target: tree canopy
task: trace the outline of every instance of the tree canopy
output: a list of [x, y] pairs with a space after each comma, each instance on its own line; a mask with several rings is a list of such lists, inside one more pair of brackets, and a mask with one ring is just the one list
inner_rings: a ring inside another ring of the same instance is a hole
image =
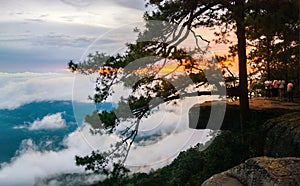
[[[182, 99], [186, 97], [216, 94], [222, 97], [226, 96], [226, 89], [218, 59], [208, 53], [209, 41], [202, 36], [196, 34], [195, 29], [202, 27], [218, 27], [220, 31], [216, 32], [217, 42], [228, 42], [228, 35], [231, 31], [236, 33], [238, 41], [236, 48], [239, 59], [239, 72], [238, 87], [240, 100], [241, 124], [243, 129], [247, 122], [249, 107], [247, 87], [247, 61], [246, 48], [250, 43], [253, 48], [249, 57], [253, 63], [253, 67], [266, 72], [266, 68], [260, 68], [263, 64], [262, 58], [269, 62], [274, 59], [274, 66], [280, 62], [293, 61], [299, 65], [299, 37], [290, 35], [299, 32], [299, 17], [283, 13], [294, 8], [300, 3], [296, 1], [271, 1], [263, 0], [259, 1], [229, 0], [201, 0], [193, 1], [171, 0], [150, 0], [146, 6], [152, 6], [153, 11], [144, 13], [145, 25], [144, 30], [134, 29], [139, 32], [136, 42], [127, 44], [127, 50], [124, 54], [108, 55], [98, 52], [89, 55], [87, 59], [77, 64], [70, 61], [69, 66], [71, 71], [84, 74], [98, 74], [95, 84], [95, 94], [89, 97], [96, 103], [105, 102], [114, 92], [113, 87], [120, 84], [131, 89], [130, 95], [121, 99], [112, 111], [95, 112], [89, 119], [100, 123], [93, 133], [116, 133], [123, 139], [107, 152], [93, 151], [90, 156], [82, 157], [76, 156], [77, 165], [85, 166], [86, 170], [90, 170], [104, 174], [110, 175], [118, 170], [125, 174], [127, 170], [122, 167], [128, 155], [130, 149], [138, 134], [141, 119], [149, 116], [157, 106], [163, 103], [176, 104], [176, 100]], [[132, 124], [121, 130], [117, 128], [121, 122], [130, 120]], [[116, 169], [110, 169], [109, 158], [119, 160], [115, 164]], [[191, 37], [194, 44], [190, 48], [186, 48], [183, 44]], [[172, 63], [176, 65], [173, 69], [163, 73], [162, 70]], [[283, 41], [276, 44], [277, 39]], [[276, 59], [273, 54], [276, 50]]]
[[250, 64], [253, 70], [253, 73], [261, 73], [263, 78], [271, 80], [274, 79], [285, 79], [286, 81], [297, 80], [297, 68], [299, 77], [299, 24], [300, 26], [299, 17], [299, 1], [279, 1], [275, 3], [262, 2], [260, 6], [262, 6], [263, 10], [256, 12], [252, 12], [246, 21], [248, 25], [246, 34], [248, 40], [248, 44], [251, 48], [249, 55]]

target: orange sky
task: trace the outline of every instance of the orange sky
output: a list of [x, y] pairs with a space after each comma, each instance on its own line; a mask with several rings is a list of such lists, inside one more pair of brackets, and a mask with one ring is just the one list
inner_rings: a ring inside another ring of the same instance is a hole
[[[222, 56], [224, 55], [228, 55], [229, 47], [230, 46], [237, 43], [237, 39], [235, 33], [231, 33], [229, 37], [226, 38], [233, 42], [232, 44], [217, 44], [212, 40], [217, 38], [214, 34], [214, 32], [218, 31], [218, 27], [217, 29], [216, 27], [214, 31], [213, 28], [206, 28], [202, 27], [197, 29], [196, 28], [195, 32], [200, 35], [205, 39], [210, 41], [210, 49], [213, 54]], [[229, 62], [230, 60], [231, 62], [230, 70], [235, 73], [237, 74], [238, 72], [238, 61], [237, 57], [233, 57], [235, 58], [229, 58]]]
[[[228, 55], [229, 47], [230, 46], [234, 44], [216, 44], [215, 41], [212, 40], [217, 38], [216, 37], [214, 34], [215, 31], [218, 31], [207, 28], [199, 28], [195, 30], [196, 34], [200, 35], [205, 39], [210, 41], [210, 45], [209, 43], [210, 48], [210, 52], [215, 55], [219, 55], [223, 56], [224, 55]], [[238, 62], [237, 57], [233, 58], [231, 58], [233, 57], [229, 58], [227, 64], [229, 64], [229, 67], [232, 72], [236, 74], [238, 74]], [[172, 64], [167, 64], [164, 68], [159, 71], [162, 73], [168, 73], [176, 69], [177, 65], [176, 63]], [[237, 41], [236, 37], [234, 33], [233, 33], [227, 38], [230, 40], [234, 43], [238, 42]], [[184, 67], [180, 67], [180, 68], [175, 71], [178, 71], [182, 72], [184, 71]], [[186, 47], [188, 47], [188, 42], [193, 42], [189, 40], [188, 39], [187, 45], [183, 46]], [[206, 43], [204, 42], [199, 42], [204, 44]]]
[[[211, 53], [215, 55], [219, 55], [223, 56], [224, 55], [228, 55], [229, 47], [230, 46], [234, 44], [217, 44], [212, 40], [216, 38], [216, 37], [214, 34], [215, 30], [214, 30], [207, 28], [200, 28], [194, 31], [198, 34], [202, 36], [205, 39], [210, 41], [210, 45], [209, 43]], [[231, 58], [233, 57], [229, 58], [227, 63], [229, 67], [229, 68], [233, 73], [238, 74], [238, 62], [237, 57]], [[173, 71], [177, 68], [177, 64], [175, 63], [168, 63], [164, 68], [159, 70], [161, 74], [162, 73], [168, 73]], [[237, 42], [236, 39], [234, 32], [228, 39], [232, 41], [235, 43]], [[176, 70], [178, 72], [182, 72], [184, 71], [184, 67], [181, 67]], [[141, 70], [141, 71], [137, 73], [146, 73]]]

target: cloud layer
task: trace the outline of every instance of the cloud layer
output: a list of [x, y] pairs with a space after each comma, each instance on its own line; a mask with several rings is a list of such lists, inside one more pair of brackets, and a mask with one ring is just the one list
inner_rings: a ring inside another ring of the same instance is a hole
[[0, 73], [0, 90], [1, 94], [0, 101], [0, 109], [6, 109], [4, 108], [12, 109], [20, 106], [21, 105], [35, 101], [52, 100], [71, 100], [72, 96], [72, 84], [73, 78], [72, 74], [46, 73]]
[[[204, 101], [203, 99], [193, 98], [187, 98], [179, 102], [175, 106], [164, 104], [160, 106], [159, 112], [155, 112], [151, 117], [144, 119], [140, 125], [139, 135], [140, 141], [134, 144], [125, 164], [135, 171], [148, 171], [152, 168], [159, 168], [169, 163], [178, 155], [180, 151], [185, 150], [198, 143], [203, 143], [209, 139], [210, 131], [189, 129], [188, 124], [188, 112], [190, 107], [194, 104]], [[65, 173], [84, 173], [83, 167], [76, 167], [74, 158], [76, 154], [82, 156], [89, 154], [93, 150], [97, 149], [104, 151], [110, 148], [110, 145], [115, 143], [121, 139], [116, 135], [91, 135], [89, 125], [83, 124], [83, 126], [66, 136], [63, 142], [65, 149], [58, 151], [52, 151], [48, 150], [40, 151], [36, 144], [34, 144], [30, 138], [25, 141], [18, 154], [12, 160], [9, 164], [2, 165], [0, 171], [0, 185], [32, 185], [36, 180]], [[15, 108], [23, 104], [35, 101], [50, 100], [67, 100], [74, 99], [77, 101], [84, 101], [93, 90], [94, 82], [91, 76], [77, 76], [67, 73], [28, 73], [0, 73], [0, 108]], [[35, 121], [30, 126], [31, 129], [47, 129], [55, 127], [53, 126], [62, 127], [66, 124], [62, 118], [60, 112]], [[159, 138], [148, 140], [154, 134], [158, 134]], [[80, 110], [80, 103], [76, 109]], [[127, 123], [122, 123], [123, 128]]]
[[44, 117], [40, 120], [41, 119], [36, 120], [30, 125], [29, 130], [34, 130], [51, 129], [58, 129], [66, 127], [66, 122], [62, 117], [62, 113], [55, 113], [57, 114], [48, 115]]
[[[74, 158], [76, 154], [82, 156], [89, 154], [95, 148], [104, 151], [111, 147], [109, 146], [118, 141], [119, 137], [112, 135], [95, 136], [90, 134], [88, 125], [84, 125], [83, 127], [68, 135], [65, 139], [63, 143], [66, 147], [66, 149], [58, 151], [38, 151], [36, 145], [29, 139], [25, 141], [23, 148], [21, 148], [18, 156], [14, 157], [11, 163], [2, 165], [0, 172], [0, 185], [33, 185], [36, 181], [44, 178], [51, 177], [66, 173], [84, 173], [83, 167], [76, 167]], [[135, 145], [132, 149], [126, 163], [133, 171], [148, 171], [152, 168], [158, 168], [170, 163], [178, 154], [179, 152], [188, 148], [196, 144], [196, 142], [205, 142], [208, 138], [209, 131], [190, 131], [187, 129], [166, 136], [161, 140], [156, 143], [144, 146]]]
[[[88, 1], [83, 1], [79, 0], [73, 1], [67, 0], [43, 1], [37, 1], [29, 0], [25, 2], [12, 0], [13, 1], [5, 1], [1, 2], [0, 13], [0, 47], [0, 67], [1, 71], [24, 71], [35, 68], [38, 70], [47, 70], [65, 66], [66, 62], [71, 59], [76, 61], [81, 59], [82, 55], [91, 44], [104, 34], [108, 32], [112, 32], [116, 29], [129, 24], [142, 21], [144, 9], [144, 1], [136, 0], [126, 2], [117, 0], [113, 1], [96, 1], [92, 0]], [[119, 33], [124, 33], [122, 37], [114, 37], [106, 36], [97, 42], [101, 45], [96, 49], [102, 52], [109, 52], [120, 47], [120, 42], [123, 46], [127, 42], [126, 38], [132, 33], [133, 28], [130, 29], [123, 27]]]
[[[152, 116], [142, 121], [140, 125], [140, 131], [139, 136], [141, 140], [133, 145], [128, 157], [126, 164], [132, 171], [148, 171], [152, 168], [156, 169], [168, 164], [182, 151], [187, 149], [196, 144], [206, 142], [209, 138], [210, 131], [206, 130], [200, 131], [188, 128], [188, 110], [194, 103], [202, 100], [186, 99], [173, 106], [172, 104], [166, 105], [161, 105], [159, 112], [155, 112]], [[108, 150], [111, 146], [121, 139], [116, 135], [91, 135], [90, 130], [90, 126], [84, 123], [80, 128], [66, 136], [63, 142], [65, 149], [57, 151], [49, 150], [41, 151], [37, 144], [33, 144], [33, 142], [30, 138], [24, 141], [19, 151], [9, 164], [1, 165], [0, 174], [0, 185], [30, 185], [39, 180], [49, 177], [54, 177], [60, 174], [69, 173], [84, 173], [83, 167], [76, 167], [74, 158], [76, 154], [82, 156], [89, 154], [93, 150], [98, 149], [102, 151]], [[51, 127], [58, 123], [63, 126], [65, 121], [61, 117], [61, 112], [55, 114], [46, 116], [39, 120], [34, 121], [30, 126], [33, 129], [43, 129]], [[148, 138], [153, 134], [159, 134], [157, 139]]]
[[[80, 76], [75, 76], [69, 72], [67, 73], [33, 73], [29, 72], [23, 73], [0, 73], [0, 91], [1, 95], [0, 100], [0, 109], [13, 109], [25, 104], [36, 101], [61, 100], [72, 100], [73, 94], [77, 96], [75, 101], [87, 101], [88, 95], [93, 92], [94, 83], [88, 79], [82, 80], [82, 79], [90, 77]], [[74, 82], [75, 80], [79, 82], [83, 81], [78, 89], [74, 88]]]

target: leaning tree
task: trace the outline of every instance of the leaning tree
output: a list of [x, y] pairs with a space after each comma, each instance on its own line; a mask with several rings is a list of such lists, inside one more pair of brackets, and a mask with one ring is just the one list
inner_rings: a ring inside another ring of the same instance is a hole
[[[154, 113], [156, 108], [163, 104], [169, 104], [178, 105], [177, 101], [190, 97], [197, 97], [203, 95], [214, 95], [225, 96], [225, 85], [218, 61], [214, 56], [209, 54], [207, 43], [202, 37], [198, 36], [192, 31], [180, 25], [162, 21], [152, 20], [148, 19], [144, 30], [139, 30], [139, 36], [135, 43], [127, 44], [127, 51], [123, 54], [118, 54], [111, 56], [97, 52], [88, 56], [87, 59], [77, 64], [70, 61], [68, 65], [71, 71], [87, 75], [95, 74], [99, 75], [96, 79], [95, 94], [88, 97], [96, 103], [102, 103], [109, 99], [115, 92], [115, 86], [122, 86], [126, 89], [130, 89], [130, 94], [121, 98], [115, 107], [110, 111], [104, 110], [100, 111], [96, 111], [91, 115], [86, 116], [85, 120], [93, 126], [91, 130], [92, 134], [114, 133], [120, 137], [120, 141], [118, 142], [107, 151], [96, 150], [90, 155], [83, 157], [76, 156], [76, 161], [77, 165], [83, 165], [88, 170], [107, 175], [112, 175], [117, 172], [126, 173], [126, 169], [123, 166], [133, 144], [139, 136], [139, 130], [142, 120]], [[188, 49], [180, 45], [190, 38], [194, 44], [194, 48]], [[120, 124], [126, 122], [131, 123], [122, 128]], [[114, 168], [111, 168], [112, 163]]]
[[[240, 99], [240, 120], [242, 132], [246, 125], [248, 119], [249, 107], [247, 87], [246, 48], [246, 26], [245, 18], [255, 11], [260, 11], [264, 8], [259, 4], [265, 1], [225, 0], [197, 0], [193, 1], [171, 0], [151, 0], [147, 4], [153, 11], [145, 12], [145, 30], [133, 29], [139, 33], [136, 42], [127, 44], [127, 50], [124, 54], [108, 55], [101, 53], [90, 54], [87, 59], [77, 64], [70, 62], [69, 66], [72, 71], [84, 74], [97, 73], [95, 92], [90, 98], [96, 103], [104, 102], [114, 93], [113, 86], [120, 84], [133, 90], [129, 96], [120, 100], [117, 106], [111, 111], [94, 112], [93, 116], [89, 116], [87, 120], [97, 122], [97, 117], [102, 121], [97, 124], [93, 124], [94, 128], [93, 133], [116, 133], [122, 138], [116, 145], [106, 152], [93, 151], [91, 155], [83, 157], [76, 156], [76, 165], [83, 165], [88, 170], [109, 175], [118, 175], [119, 172], [127, 173], [123, 166], [132, 145], [138, 135], [141, 119], [152, 115], [153, 109], [164, 103], [171, 103], [176, 104], [176, 100], [182, 99], [186, 97], [216, 94], [225, 95], [225, 90], [222, 74], [218, 68], [217, 59], [207, 55], [208, 47], [199, 46], [199, 42], [209, 43], [205, 38], [196, 34], [195, 30], [200, 27], [217, 27], [221, 30], [217, 33], [219, 42], [226, 42], [228, 33], [235, 32], [238, 40], [237, 47], [239, 62], [239, 83], [237, 88]], [[182, 45], [191, 35], [195, 44], [191, 49]], [[160, 72], [172, 62], [176, 67], [166, 73]], [[124, 128], [118, 129], [119, 124], [128, 120], [132, 123]], [[114, 169], [109, 168], [111, 159], [120, 159], [114, 162]], [[206, 90], [207, 84], [213, 85]]]

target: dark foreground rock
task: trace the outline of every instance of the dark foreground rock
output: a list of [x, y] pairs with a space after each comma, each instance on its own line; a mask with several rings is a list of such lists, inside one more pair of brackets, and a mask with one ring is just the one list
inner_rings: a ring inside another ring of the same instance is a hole
[[258, 157], [249, 159], [243, 163], [229, 170], [213, 176], [201, 185], [205, 186], [226, 185], [231, 186], [247, 185], [252, 186], [271, 186], [275, 185], [282, 186], [296, 186], [300, 185], [300, 111], [287, 114], [282, 114], [281, 116], [268, 120], [262, 127], [264, 132], [265, 138], [264, 142], [262, 144], [264, 157]]
[[215, 185], [234, 186], [246, 185], [253, 186], [272, 186], [276, 185], [281, 186], [296, 186], [300, 185], [300, 158], [292, 157], [278, 158], [262, 157], [258, 157], [249, 159], [245, 162], [229, 170], [219, 174], [213, 176], [202, 184], [202, 186], [217, 186]]
[[293, 112], [295, 113], [286, 114], [276, 118], [267, 121], [264, 125], [264, 127], [267, 132], [264, 150], [264, 155], [274, 157], [283, 157], [287, 156], [300, 157], [300, 112]]

